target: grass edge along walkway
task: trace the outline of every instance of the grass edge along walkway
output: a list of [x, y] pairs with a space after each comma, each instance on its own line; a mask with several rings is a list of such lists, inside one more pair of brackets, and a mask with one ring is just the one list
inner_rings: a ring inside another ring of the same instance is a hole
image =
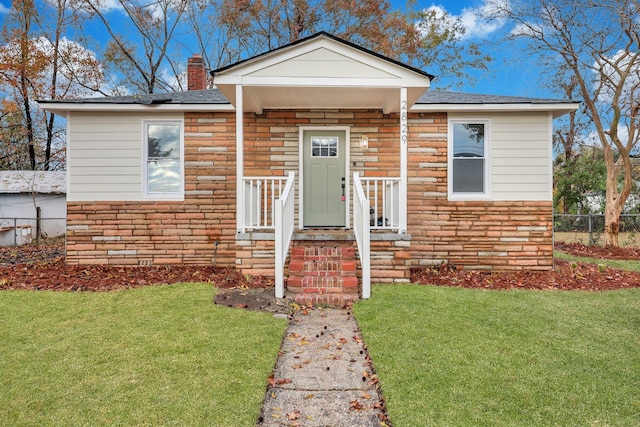
[[638, 351], [640, 331], [640, 289], [602, 292], [558, 291], [493, 291], [414, 285], [378, 285], [373, 288], [372, 299], [358, 302], [353, 309], [380, 381], [394, 427], [421, 425], [440, 426], [513, 426], [594, 425], [623, 426], [640, 425], [640, 355]]
[[274, 365], [287, 322], [266, 313], [250, 312], [213, 305], [212, 300], [215, 290], [208, 284], [176, 284], [102, 293], [0, 291], [0, 425], [255, 425], [264, 397], [267, 379]]

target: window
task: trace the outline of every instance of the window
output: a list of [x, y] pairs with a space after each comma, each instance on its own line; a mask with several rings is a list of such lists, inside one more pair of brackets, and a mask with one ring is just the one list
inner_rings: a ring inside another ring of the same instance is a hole
[[338, 154], [338, 137], [311, 137], [312, 151], [312, 157], [336, 157]]
[[182, 154], [182, 127], [180, 122], [167, 121], [165, 122], [145, 122], [144, 126], [145, 142], [145, 172], [146, 194], [157, 196], [177, 196], [182, 193], [183, 183], [183, 171], [181, 158]]
[[488, 150], [489, 122], [481, 120], [467, 120], [463, 121], [453, 120], [450, 123], [449, 135], [450, 143], [449, 149], [450, 171], [449, 194], [455, 196], [467, 196], [471, 197], [484, 196], [489, 194], [488, 175], [488, 161], [487, 156]]

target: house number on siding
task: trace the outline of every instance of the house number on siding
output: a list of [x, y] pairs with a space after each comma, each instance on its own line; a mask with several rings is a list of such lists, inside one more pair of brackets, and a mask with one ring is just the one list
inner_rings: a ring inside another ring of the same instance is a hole
[[408, 137], [407, 134], [408, 130], [407, 125], [407, 118], [408, 120], [407, 111], [407, 102], [406, 100], [402, 100], [401, 105], [401, 124], [400, 122], [401, 128], [401, 141], [404, 146], [407, 142]]

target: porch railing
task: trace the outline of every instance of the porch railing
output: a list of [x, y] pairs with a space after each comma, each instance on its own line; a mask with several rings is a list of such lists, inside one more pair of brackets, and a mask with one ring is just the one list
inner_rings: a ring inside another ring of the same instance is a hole
[[369, 217], [371, 230], [388, 230], [399, 231], [400, 208], [399, 204], [400, 186], [400, 178], [390, 177], [360, 177], [365, 198], [368, 199], [370, 206]]
[[370, 206], [369, 201], [365, 194], [361, 180], [357, 171], [353, 176], [353, 215], [354, 231], [360, 259], [362, 272], [362, 299], [370, 298], [370, 231], [371, 223]]
[[295, 219], [294, 214], [295, 201], [294, 196], [295, 173], [290, 171], [284, 188], [282, 191], [279, 198], [275, 200], [274, 210], [275, 230], [275, 278], [276, 298], [284, 298], [284, 268], [291, 241], [293, 236]]
[[243, 184], [244, 210], [243, 218], [242, 231], [258, 229], [275, 229], [275, 201], [280, 198], [283, 192], [283, 188], [288, 178], [284, 177], [243, 177]]

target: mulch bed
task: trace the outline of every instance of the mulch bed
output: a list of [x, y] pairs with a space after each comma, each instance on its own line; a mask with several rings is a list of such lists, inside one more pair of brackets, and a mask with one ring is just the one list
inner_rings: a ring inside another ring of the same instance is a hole
[[412, 269], [411, 281], [415, 283], [445, 286], [488, 289], [537, 289], [578, 290], [598, 291], [640, 287], [640, 273], [610, 268], [601, 265], [554, 260], [554, 270], [546, 271], [526, 271], [494, 273], [462, 270], [458, 270], [447, 264], [425, 269]]
[[[412, 269], [411, 281], [415, 283], [460, 287], [490, 289], [547, 289], [570, 290], [609, 290], [640, 287], [640, 272], [627, 271], [590, 263], [572, 262], [555, 259], [554, 264], [554, 269], [549, 271], [525, 271], [496, 273], [460, 270], [448, 264], [443, 264], [430, 268]], [[572, 255], [597, 259], [640, 260], [640, 249], [605, 246], [588, 246], [578, 243], [556, 242], [555, 249]]]
[[[44, 245], [0, 248], [0, 290], [15, 289], [79, 291], [106, 291], [158, 284], [194, 281], [212, 283], [218, 288], [231, 289], [269, 288], [273, 286], [273, 279], [258, 277], [246, 278], [233, 269], [207, 266], [174, 265], [168, 266], [128, 267], [101, 265], [66, 265], [62, 256], [64, 249], [62, 243]], [[480, 272], [457, 269], [453, 266], [444, 264], [430, 268], [413, 269], [411, 279], [414, 283], [486, 289], [549, 289], [572, 290], [607, 290], [640, 287], [640, 273], [615, 269], [594, 264], [556, 260], [554, 271], [532, 271], [501, 273]], [[640, 259], [640, 248], [620, 248], [589, 246], [559, 242], [555, 248], [577, 256], [605, 259]]]
[[613, 246], [598, 246], [596, 245], [590, 246], [579, 243], [573, 243], [557, 242], [555, 245], [555, 249], [576, 256], [601, 259], [632, 260], [640, 260], [640, 248], [617, 247]]
[[40, 245], [30, 245], [15, 247], [0, 247], [0, 290], [15, 289], [73, 291], [107, 291], [133, 288], [155, 284], [168, 284], [182, 282], [200, 282], [211, 283], [220, 288], [264, 288], [273, 284], [272, 279], [258, 277], [246, 278], [234, 269], [209, 266], [174, 265], [160, 266], [130, 267], [103, 265], [68, 265], [63, 261], [64, 245], [59, 243]]

